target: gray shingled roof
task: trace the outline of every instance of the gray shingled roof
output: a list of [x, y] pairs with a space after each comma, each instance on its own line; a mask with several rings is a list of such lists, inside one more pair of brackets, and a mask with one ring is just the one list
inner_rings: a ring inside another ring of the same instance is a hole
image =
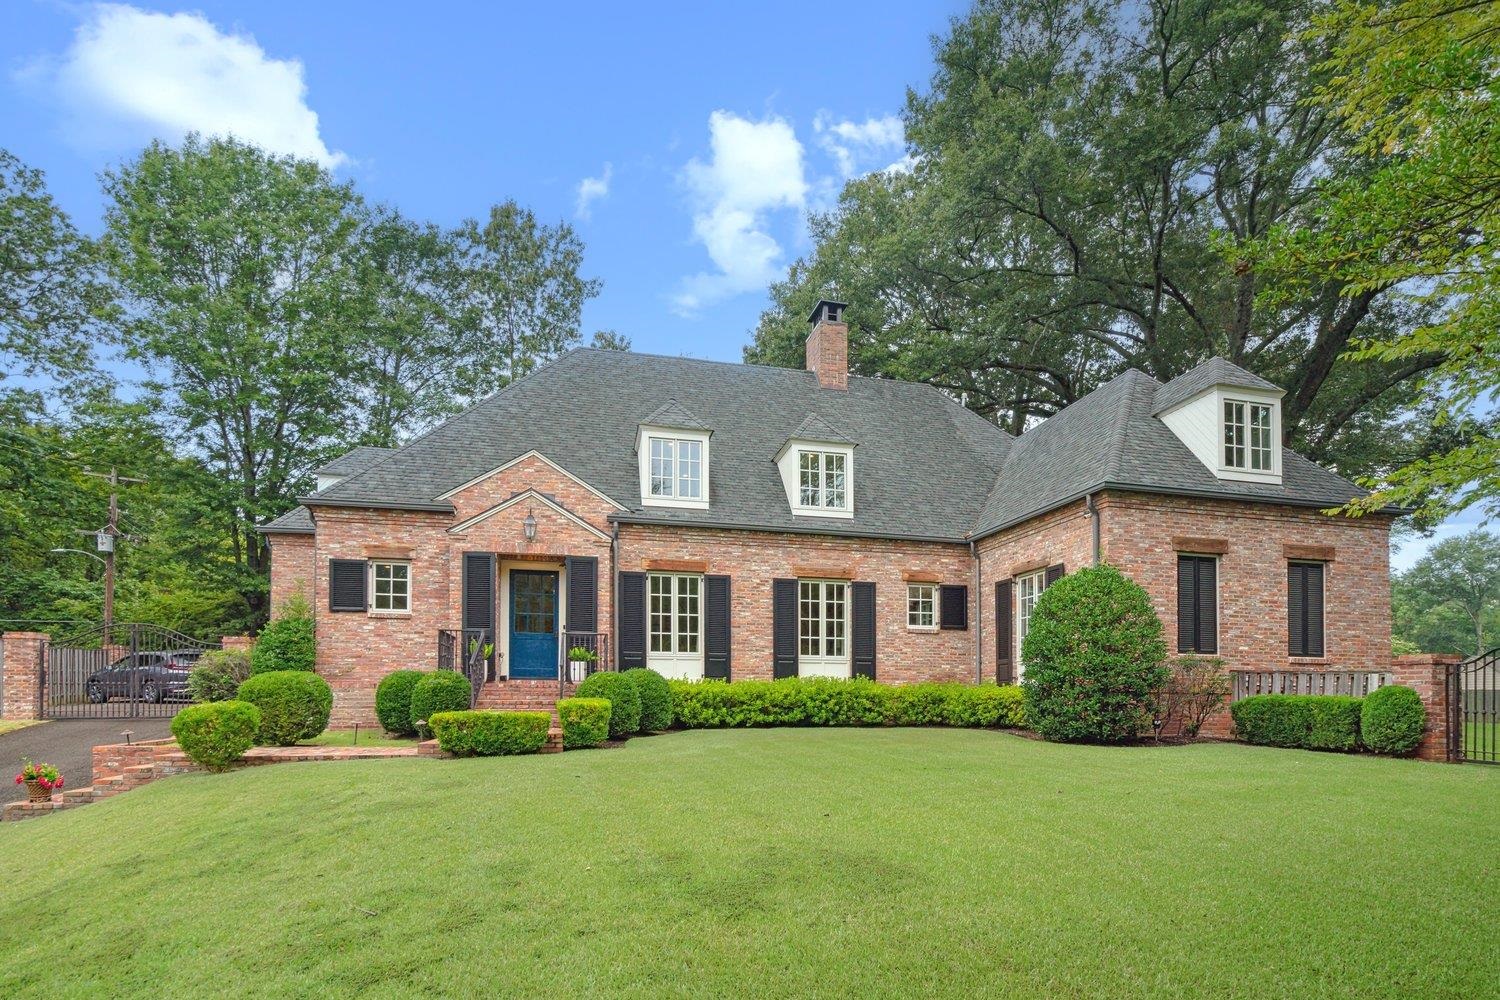
[[[397, 449], [371, 446], [358, 446], [314, 471], [316, 475], [342, 476], [346, 477], [366, 470], [389, 455], [394, 454]], [[310, 511], [304, 506], [298, 506], [262, 526], [260, 530], [266, 533], [314, 533], [315, 527]]]
[[1089, 492], [1111, 487], [1165, 493], [1325, 507], [1337, 506], [1364, 493], [1356, 485], [1285, 448], [1282, 452], [1282, 484], [1274, 485], [1223, 480], [1214, 475], [1163, 422], [1153, 415], [1163, 387], [1152, 378], [1132, 368], [1016, 439], [972, 533], [982, 536], [1023, 521]]
[[1281, 388], [1263, 378], [1235, 365], [1220, 357], [1213, 357], [1199, 364], [1192, 369], [1161, 386], [1155, 392], [1152, 413], [1159, 414], [1170, 408], [1195, 396], [1206, 389], [1219, 385], [1266, 390], [1281, 393]]
[[[961, 539], [979, 515], [988, 489], [1013, 439], [929, 385], [851, 376], [847, 391], [821, 388], [813, 372], [581, 348], [558, 359], [412, 442], [393, 455], [308, 500], [315, 503], [452, 510], [439, 496], [534, 449], [621, 504], [623, 520], [808, 531], [873, 536]], [[634, 443], [637, 427], [671, 401], [714, 427], [709, 510], [642, 508]], [[853, 471], [855, 518], [793, 517], [774, 459], [779, 448], [813, 412], [862, 446]]]
[[856, 442], [833, 428], [817, 413], [808, 415], [788, 437], [788, 441], [798, 440], [802, 441], [847, 444], [855, 444]]
[[713, 429], [687, 410], [674, 399], [668, 402], [640, 422], [644, 425], [667, 428], [706, 431]]

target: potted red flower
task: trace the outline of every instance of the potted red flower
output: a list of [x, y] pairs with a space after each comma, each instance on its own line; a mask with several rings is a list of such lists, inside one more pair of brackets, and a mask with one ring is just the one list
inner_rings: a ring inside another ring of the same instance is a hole
[[51, 800], [54, 791], [63, 788], [64, 780], [58, 770], [50, 764], [33, 762], [28, 758], [22, 757], [23, 770], [15, 776], [15, 784], [26, 784], [29, 802], [46, 802]]

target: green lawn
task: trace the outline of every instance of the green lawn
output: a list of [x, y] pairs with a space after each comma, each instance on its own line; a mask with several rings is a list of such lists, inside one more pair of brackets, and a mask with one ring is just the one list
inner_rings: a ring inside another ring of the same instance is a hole
[[34, 725], [40, 724], [42, 720], [24, 720], [20, 721], [0, 721], [0, 735]]
[[416, 746], [417, 740], [413, 738], [390, 737], [377, 727], [361, 727], [357, 735], [359, 741], [355, 744], [355, 730], [327, 730], [313, 739], [303, 741], [303, 745], [330, 746], [344, 747], [356, 745], [360, 746], [387, 747]]
[[0, 996], [759, 996], [1474, 997], [1491, 995], [1500, 975], [1495, 900], [1500, 897], [1500, 770], [1226, 745], [1132, 749], [1056, 746], [983, 730], [875, 730], [694, 732], [631, 740], [623, 749], [466, 761], [403, 760], [289, 765], [172, 778], [84, 809], [0, 828]]

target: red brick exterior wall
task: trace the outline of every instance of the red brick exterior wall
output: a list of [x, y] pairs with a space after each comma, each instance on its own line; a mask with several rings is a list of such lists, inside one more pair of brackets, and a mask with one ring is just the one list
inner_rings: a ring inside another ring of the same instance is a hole
[[[647, 571], [654, 560], [678, 560], [704, 565], [707, 573], [731, 576], [731, 675], [733, 679], [772, 678], [772, 579], [810, 576], [873, 582], [876, 586], [876, 679], [894, 683], [933, 680], [971, 681], [975, 676], [973, 563], [966, 545], [847, 538], [831, 536], [634, 525], [620, 525], [619, 571]], [[907, 628], [907, 582], [903, 574], [919, 574], [924, 581], [969, 587], [969, 630], [918, 631]]]
[[315, 536], [310, 534], [277, 534], [267, 535], [270, 546], [272, 566], [270, 585], [270, 597], [273, 614], [283, 606], [288, 598], [297, 593], [311, 602], [314, 570]]
[[3, 635], [3, 658], [0, 662], [0, 705], [3, 709], [2, 719], [12, 721], [29, 720], [41, 717], [39, 670], [41, 650], [47, 638], [46, 634], [34, 632], [10, 632]]

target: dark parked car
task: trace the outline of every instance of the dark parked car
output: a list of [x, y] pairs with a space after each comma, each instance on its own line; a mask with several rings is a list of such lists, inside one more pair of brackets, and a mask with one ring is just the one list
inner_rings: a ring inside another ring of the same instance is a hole
[[182, 649], [127, 654], [89, 676], [86, 683], [86, 694], [91, 703], [104, 703], [113, 698], [123, 698], [153, 703], [188, 699], [187, 683], [190, 671], [202, 654], [201, 650]]

